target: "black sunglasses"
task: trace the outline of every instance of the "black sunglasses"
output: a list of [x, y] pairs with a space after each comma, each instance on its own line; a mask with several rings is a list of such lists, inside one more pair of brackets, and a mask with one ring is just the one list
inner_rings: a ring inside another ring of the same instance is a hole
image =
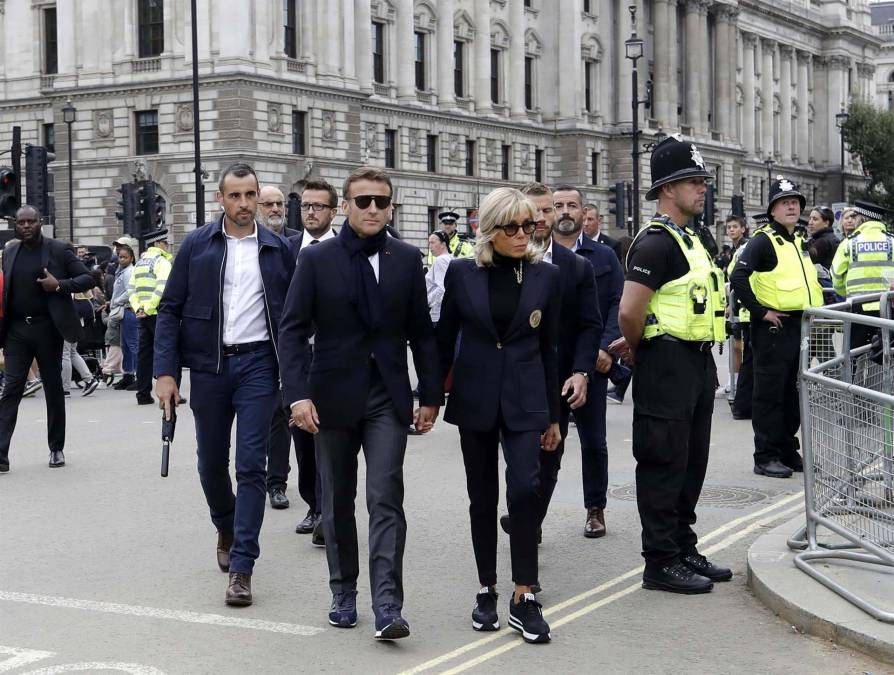
[[533, 233], [536, 227], [536, 223], [529, 220], [520, 225], [514, 223], [503, 225], [495, 225], [494, 228], [503, 230], [507, 236], [512, 237], [516, 235], [520, 228], [525, 234], [529, 235]]
[[374, 200], [377, 208], [381, 210], [386, 208], [391, 204], [392, 198], [391, 196], [381, 196], [364, 195], [351, 198], [360, 209], [367, 209]]

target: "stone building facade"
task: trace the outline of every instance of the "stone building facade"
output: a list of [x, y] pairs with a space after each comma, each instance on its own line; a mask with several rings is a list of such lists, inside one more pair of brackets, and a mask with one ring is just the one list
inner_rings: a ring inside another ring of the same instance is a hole
[[[696, 142], [717, 176], [717, 215], [729, 212], [732, 195], [743, 194], [748, 213], [762, 208], [769, 174], [782, 172], [801, 184], [811, 202], [830, 202], [840, 185], [839, 138], [833, 117], [851, 97], [875, 98], [874, 59], [881, 42], [872, 30], [866, 0], [433, 0], [197, 0], [200, 100], [198, 113], [192, 109], [190, 6], [189, 0], [0, 0], [0, 149], [8, 148], [13, 124], [21, 125], [24, 143], [55, 144], [54, 178], [57, 222], [68, 230], [68, 151], [72, 151], [76, 239], [91, 243], [105, 242], [120, 229], [115, 218], [117, 187], [137, 170], [150, 174], [167, 200], [175, 241], [195, 226], [192, 126], [199, 123], [206, 180], [206, 214], [218, 213], [214, 192], [219, 169], [238, 159], [252, 162], [263, 181], [293, 192], [309, 177], [322, 177], [340, 186], [348, 171], [362, 163], [390, 166], [396, 180], [397, 229], [422, 245], [435, 213], [442, 208], [471, 209], [493, 186], [533, 181], [576, 184], [607, 214], [610, 184], [631, 178], [631, 61], [625, 57], [625, 42], [634, 28], [646, 45], [638, 64], [641, 99], [646, 99], [646, 80], [653, 80], [651, 108], [640, 108], [644, 145], [662, 133], [680, 133]], [[78, 111], [70, 149], [61, 110], [69, 98]], [[642, 195], [649, 183], [647, 151], [642, 155]], [[846, 165], [848, 181], [861, 181], [857, 166]], [[631, 24], [630, 4], [636, 4], [636, 26]]]

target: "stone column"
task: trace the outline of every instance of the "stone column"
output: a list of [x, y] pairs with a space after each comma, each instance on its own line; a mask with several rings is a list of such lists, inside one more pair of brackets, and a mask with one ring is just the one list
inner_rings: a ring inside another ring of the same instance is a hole
[[398, 98], [402, 100], [416, 100], [416, 95], [414, 73], [414, 27], [413, 0], [399, 0], [396, 16], [394, 47], [396, 59]]
[[475, 109], [477, 113], [484, 114], [491, 113], [492, 105], [490, 94], [490, 79], [491, 65], [490, 61], [491, 37], [490, 25], [491, 21], [490, 0], [475, 0], [474, 13], [474, 19], [476, 27], [476, 31], [474, 43], [475, 77], [474, 95], [475, 99]]
[[692, 133], [696, 133], [702, 127], [701, 92], [704, 82], [700, 81], [703, 65], [707, 61], [704, 51], [701, 9], [701, 0], [690, 0], [686, 5], [686, 33], [685, 74], [686, 98], [684, 119], [687, 125], [691, 127]]
[[730, 99], [735, 100], [732, 87], [735, 80], [730, 78], [732, 56], [735, 55], [735, 42], [730, 20], [732, 13], [729, 6], [721, 5], [717, 7], [715, 30], [716, 59], [715, 82], [716, 89], [715, 108], [715, 127], [721, 134], [721, 138], [728, 139], [733, 135], [730, 120], [731, 108], [729, 104]]
[[[76, 43], [78, 30], [77, 15], [74, 1], [59, 2], [57, 6], [57, 48], [58, 74], [75, 77], [77, 73], [76, 68]], [[135, 43], [132, 50], [132, 57], [136, 58], [138, 51]], [[136, 33], [132, 28], [124, 33]], [[10, 72], [15, 70], [15, 66], [11, 64]], [[135, 19], [131, 27], [137, 23]]]
[[827, 164], [835, 166], [840, 164], [840, 132], [835, 121], [835, 115], [847, 107], [846, 72], [850, 65], [850, 60], [847, 56], [836, 55], [826, 58], [828, 87], [826, 100], [828, 108], [826, 116], [828, 120], [826, 150], [825, 156]]
[[219, 40], [218, 49], [221, 59], [247, 59], [252, 39], [251, 7], [249, 3], [230, 3], [228, 7], [227, 21], [219, 21]]
[[737, 118], [736, 87], [738, 68], [738, 36], [737, 21], [739, 12], [737, 8], [731, 8], [727, 5], [727, 35], [728, 41], [725, 45], [730, 54], [728, 61], [728, 68], [726, 72], [730, 83], [729, 87], [730, 95], [728, 101], [728, 118], [729, 138], [733, 139], [737, 134], [736, 122]]
[[793, 153], [792, 146], [796, 139], [792, 138], [791, 129], [792, 108], [791, 104], [792, 94], [792, 79], [791, 75], [793, 60], [793, 48], [788, 45], [779, 45], [780, 61], [780, 72], [779, 85], [781, 106], [780, 107], [780, 144], [781, 162], [788, 162], [792, 160]]
[[655, 0], [653, 8], [654, 42], [654, 77], [653, 88], [654, 108], [653, 113], [660, 126], [666, 129], [672, 128], [671, 121], [676, 121], [676, 110], [671, 116], [671, 89], [676, 90], [674, 74], [671, 70], [673, 62], [671, 50], [676, 48], [676, 21], [675, 0]]
[[773, 80], [773, 53], [776, 43], [762, 38], [761, 43], [762, 58], [761, 77], [761, 92], [763, 100], [763, 106], [761, 120], [762, 131], [761, 148], [761, 154], [764, 159], [775, 152], [773, 133], [773, 95], [774, 91]]
[[[580, 3], [576, 0], [560, 0], [558, 10], [558, 80], [557, 111], [559, 119], [577, 119], [583, 106], [581, 100], [583, 96], [580, 85], [582, 77]], [[640, 63], [642, 67], [646, 59], [642, 59]]]
[[754, 155], [757, 143], [754, 124], [755, 98], [756, 47], [757, 41], [756, 36], [752, 33], [742, 33], [743, 47], [743, 117], [741, 144], [747, 155]]
[[[372, 79], [372, 56], [371, 13], [369, 0], [354, 0], [355, 69], [359, 87], [362, 92], [369, 93], [373, 92]], [[308, 3], [300, 3], [303, 5]]]
[[510, 110], [512, 118], [527, 119], [524, 94], [525, 50], [525, 12], [522, 0], [515, 0], [509, 3], [510, 23], [510, 34], [509, 62], [507, 70], [508, 82], [508, 90], [510, 94]]
[[[718, 104], [716, 98], [716, 90], [712, 91], [711, 72], [711, 61], [715, 58], [710, 49], [710, 41], [708, 21], [708, 7], [711, 0], [703, 0], [699, 5], [699, 29], [701, 36], [699, 51], [701, 55], [699, 80], [701, 84], [700, 99], [701, 125], [699, 130], [703, 133], [709, 133], [712, 128], [712, 124], [709, 120], [712, 111], [716, 116]], [[710, 100], [713, 93], [715, 100]]]
[[793, 155], [796, 155], [798, 162], [805, 165], [809, 160], [808, 123], [809, 117], [808, 70], [810, 58], [810, 54], [802, 51], [797, 51], [797, 66], [798, 70], [797, 81], [797, 99], [799, 106], [799, 115], [797, 125], [797, 138], [793, 150]]
[[436, 58], [437, 70], [437, 88], [438, 102], [441, 107], [450, 108], [455, 107], [455, 97], [453, 76], [454, 58], [454, 13], [455, 5], [454, 0], [440, 0], [437, 4], [437, 32], [436, 36], [437, 52]]

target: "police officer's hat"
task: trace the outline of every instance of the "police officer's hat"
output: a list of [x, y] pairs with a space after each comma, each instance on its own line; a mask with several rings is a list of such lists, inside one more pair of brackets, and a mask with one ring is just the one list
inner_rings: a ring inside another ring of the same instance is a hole
[[806, 197], [799, 191], [798, 186], [781, 175], [777, 175], [777, 178], [771, 185], [769, 193], [769, 199], [766, 212], [768, 217], [772, 218], [771, 211], [773, 204], [777, 201], [784, 198], [793, 197], [798, 198], [802, 212], [806, 206]]
[[887, 223], [891, 222], [891, 212], [887, 209], [879, 205], [870, 202], [857, 200], [852, 208], [856, 212], [871, 220]]
[[159, 241], [168, 241], [168, 228], [162, 228], [145, 236], [143, 239], [146, 246], [149, 246]]
[[439, 221], [443, 224], [455, 224], [460, 217], [458, 213], [448, 210], [449, 211], [444, 211], [438, 214]]
[[653, 149], [650, 162], [651, 168], [652, 184], [646, 195], [646, 200], [657, 200], [660, 186], [676, 181], [697, 177], [710, 178], [714, 177], [705, 167], [704, 159], [695, 144], [683, 141], [679, 135], [670, 135]]
[[751, 218], [757, 227], [761, 227], [768, 224], [770, 221], [770, 219], [766, 213], [761, 212], [759, 213], [752, 214]]

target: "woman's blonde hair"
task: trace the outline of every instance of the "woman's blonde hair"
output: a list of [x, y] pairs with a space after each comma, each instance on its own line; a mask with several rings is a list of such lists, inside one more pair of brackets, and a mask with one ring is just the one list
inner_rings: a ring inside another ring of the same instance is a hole
[[[479, 224], [475, 244], [475, 258], [477, 266], [488, 266], [493, 264], [493, 256], [494, 250], [492, 242], [498, 231], [498, 226], [510, 224], [517, 219], [532, 220], [536, 217], [536, 207], [522, 192], [514, 188], [502, 187], [491, 191], [482, 201], [479, 207]], [[532, 263], [539, 263], [544, 251], [532, 239], [525, 253], [525, 259]]]

